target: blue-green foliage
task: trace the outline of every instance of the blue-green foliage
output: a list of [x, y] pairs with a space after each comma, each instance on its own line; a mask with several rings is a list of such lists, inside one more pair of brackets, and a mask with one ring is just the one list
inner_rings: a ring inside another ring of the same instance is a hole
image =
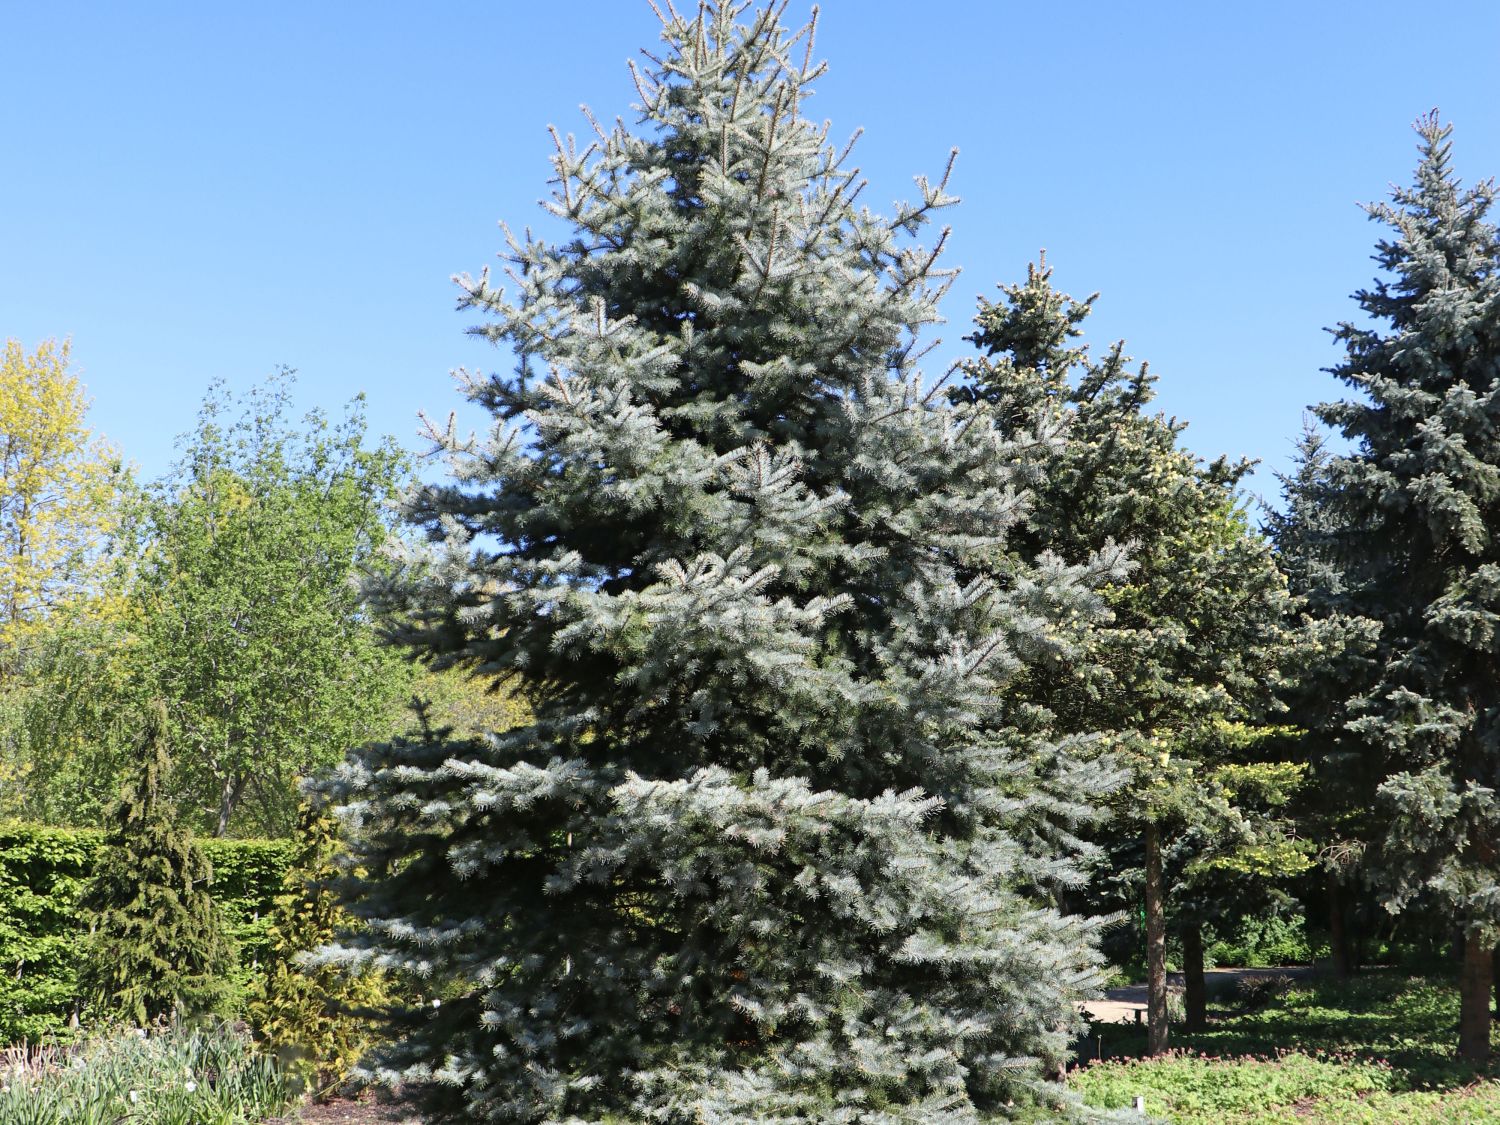
[[809, 30], [787, 32], [773, 9], [728, 2], [665, 18], [659, 60], [639, 75], [638, 127], [603, 127], [590, 147], [560, 139], [551, 211], [570, 228], [560, 243], [512, 239], [507, 292], [484, 277], [466, 280], [464, 304], [490, 318], [476, 332], [520, 354], [515, 375], [469, 375], [466, 393], [497, 420], [483, 440], [440, 434], [454, 479], [416, 492], [407, 511], [434, 543], [381, 592], [403, 624], [395, 637], [429, 660], [513, 681], [535, 721], [485, 740], [459, 742], [438, 731], [359, 754], [328, 787], [363, 836], [357, 860], [369, 874], [352, 906], [369, 925], [338, 954], [429, 979], [442, 1005], [408, 1013], [373, 1069], [422, 1092], [431, 1115], [446, 1121], [967, 1122], [1053, 1097], [1040, 1074], [1063, 1057], [1075, 1020], [1071, 1001], [1097, 985], [1094, 924], [1050, 906], [1050, 893], [1079, 884], [1077, 830], [1115, 779], [1076, 738], [1054, 739], [1041, 711], [1012, 704], [1005, 691], [1023, 668], [1061, 659], [1102, 611], [1093, 586], [1123, 566], [1118, 548], [1074, 558], [1018, 555], [1007, 543], [1058, 440], [1059, 421], [1045, 403], [1022, 419], [995, 419], [986, 403], [954, 405], [916, 366], [949, 277], [915, 237], [952, 200], [944, 177], [888, 218], [861, 208], [859, 171], [801, 111], [819, 77]]
[[1490, 181], [1462, 189], [1451, 168], [1451, 129], [1432, 115], [1419, 122], [1421, 157], [1414, 183], [1368, 211], [1391, 231], [1376, 249], [1383, 276], [1356, 297], [1368, 321], [1341, 325], [1336, 334], [1348, 354], [1334, 371], [1353, 395], [1317, 407], [1318, 416], [1352, 442], [1350, 451], [1327, 460], [1317, 494], [1323, 501], [1326, 551], [1338, 569], [1344, 605], [1379, 627], [1372, 672], [1355, 685], [1345, 724], [1385, 778], [1379, 786], [1369, 869], [1392, 911], [1416, 902], [1435, 903], [1488, 948], [1500, 932], [1500, 658], [1500, 429], [1500, 233], [1488, 218], [1496, 190]]
[[[69, 1017], [78, 1007], [77, 975], [80, 938], [89, 922], [79, 914], [78, 901], [103, 842], [103, 832], [9, 823], [0, 825], [0, 1041], [37, 1040], [66, 1030]], [[199, 844], [214, 869], [213, 893], [240, 954], [238, 986], [245, 986], [264, 952], [266, 919], [292, 857], [293, 844], [286, 841], [246, 840], [199, 840]]]

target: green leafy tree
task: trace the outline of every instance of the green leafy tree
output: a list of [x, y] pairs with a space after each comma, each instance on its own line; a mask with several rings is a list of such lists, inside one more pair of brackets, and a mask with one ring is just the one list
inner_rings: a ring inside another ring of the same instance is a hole
[[[1016, 425], [1040, 411], [1061, 410], [1067, 429], [1032, 494], [1025, 528], [1010, 543], [1024, 557], [1047, 553], [1074, 560], [1126, 543], [1132, 564], [1128, 575], [1103, 589], [1112, 618], [1065, 659], [1034, 665], [1017, 688], [1064, 732], [1110, 732], [1114, 758], [1131, 776], [1115, 804], [1116, 826], [1104, 835], [1115, 884], [1144, 900], [1149, 994], [1150, 1049], [1165, 1050], [1167, 1035], [1166, 946], [1170, 884], [1202, 878], [1210, 870], [1263, 875], [1292, 873], [1307, 865], [1281, 811], [1302, 770], [1274, 752], [1280, 732], [1264, 725], [1287, 649], [1293, 643], [1287, 591], [1264, 539], [1250, 529], [1236, 488], [1250, 465], [1220, 460], [1206, 466], [1181, 444], [1182, 424], [1149, 411], [1154, 381], [1144, 364], [1132, 371], [1119, 343], [1096, 361], [1078, 341], [1096, 296], [1079, 302], [1053, 288], [1044, 257], [1023, 284], [1002, 286], [1002, 301], [981, 300], [972, 340], [983, 355], [965, 365], [966, 379], [951, 392], [955, 401], [988, 405], [1001, 425]], [[1184, 913], [1185, 945], [1201, 950], [1198, 912]]]
[[428, 732], [358, 754], [326, 787], [360, 821], [358, 861], [370, 873], [353, 908], [366, 925], [337, 953], [425, 978], [441, 1005], [408, 1012], [370, 1064], [374, 1075], [418, 1091], [434, 1121], [979, 1121], [1028, 1113], [1063, 1096], [1041, 1074], [1064, 1059], [1077, 999], [1099, 985], [1093, 922], [1055, 910], [1043, 892], [1077, 883], [1078, 828], [1116, 776], [1006, 702], [1003, 687], [1032, 662], [1062, 659], [1100, 609], [1093, 585], [1119, 568], [1118, 552], [1027, 559], [1006, 550], [1043, 451], [1057, 438], [1049, 417], [996, 427], [987, 404], [951, 405], [917, 371], [918, 333], [935, 319], [947, 276], [912, 238], [949, 197], [946, 177], [888, 220], [858, 206], [859, 174], [800, 111], [823, 67], [812, 62], [812, 27], [788, 33], [772, 8], [727, 3], [664, 16], [661, 58], [639, 73], [641, 129], [617, 125], [584, 149], [560, 138], [551, 211], [572, 229], [564, 242], [512, 241], [513, 297], [483, 278], [465, 281], [465, 304], [494, 318], [479, 331], [519, 353], [515, 375], [470, 375], [466, 393], [500, 421], [487, 441], [442, 434], [456, 479], [416, 491], [408, 511], [435, 543], [382, 592], [399, 640], [437, 666], [468, 667], [516, 686], [531, 720], [484, 740]]
[[31, 632], [24, 668], [0, 697], [0, 735], [20, 784], [0, 796], [0, 814], [53, 825], [98, 826], [105, 822], [138, 750], [141, 724], [138, 705], [130, 703], [125, 659], [129, 633], [122, 619], [99, 616], [86, 607], [61, 607], [44, 626]]
[[148, 493], [140, 521], [141, 563], [130, 595], [129, 690], [168, 701], [177, 758], [179, 799], [217, 836], [237, 828], [285, 836], [295, 823], [298, 778], [335, 764], [351, 745], [390, 733], [409, 691], [398, 661], [379, 641], [356, 585], [362, 567], [372, 562], [386, 534], [386, 509], [403, 470], [403, 457], [389, 441], [366, 449], [364, 416], [358, 399], [338, 426], [313, 411], [295, 427], [289, 420], [291, 380], [287, 372], [247, 396], [239, 419], [226, 419], [234, 406], [220, 387], [210, 394], [176, 471]]
[[340, 843], [337, 822], [315, 797], [300, 809], [298, 824], [300, 849], [272, 913], [267, 937], [270, 954], [249, 1004], [248, 1017], [257, 1034], [305, 1089], [321, 1096], [337, 1089], [371, 1044], [370, 1010], [387, 1000], [381, 976], [373, 972], [351, 975], [335, 965], [307, 963], [307, 955], [333, 942], [352, 921], [340, 905], [333, 885], [343, 874], [338, 862]]
[[216, 1011], [227, 999], [234, 953], [210, 890], [213, 870], [178, 818], [163, 788], [171, 767], [165, 711], [159, 704], [151, 709], [139, 755], [138, 771], [113, 812], [111, 830], [80, 905], [91, 926], [79, 975], [80, 991], [97, 1014], [122, 1017], [141, 1026], [172, 1016]]
[[91, 433], [85, 423], [88, 402], [82, 385], [69, 369], [69, 345], [46, 340], [29, 356], [18, 341], [11, 339], [0, 352], [0, 675], [12, 676], [24, 659], [30, 636], [58, 606], [96, 594], [107, 541], [118, 518], [118, 492], [128, 479], [116, 451]]
[[1500, 937], [1500, 678], [1500, 448], [1500, 237], [1487, 217], [1495, 192], [1488, 180], [1464, 190], [1452, 173], [1450, 129], [1433, 114], [1418, 121], [1421, 157], [1413, 184], [1367, 210], [1393, 232], [1376, 245], [1383, 276], [1355, 298], [1371, 323], [1344, 324], [1335, 332], [1348, 354], [1332, 372], [1356, 394], [1315, 408], [1318, 416], [1352, 442], [1353, 450], [1330, 461], [1327, 492], [1337, 519], [1336, 556], [1355, 612], [1380, 624], [1376, 673], [1350, 703], [1348, 728], [1382, 764], [1379, 811], [1386, 827], [1366, 865], [1390, 910], [1399, 911], [1418, 899], [1441, 908], [1465, 934], [1459, 1051], [1479, 1061], [1490, 1053], [1491, 952]]

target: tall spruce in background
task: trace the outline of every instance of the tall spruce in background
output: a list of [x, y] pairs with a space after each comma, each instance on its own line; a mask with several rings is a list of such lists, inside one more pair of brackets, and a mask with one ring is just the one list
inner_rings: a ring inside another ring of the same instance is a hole
[[128, 785], [113, 814], [113, 824], [79, 908], [92, 925], [80, 970], [79, 991], [97, 1012], [143, 1025], [175, 1015], [215, 1011], [227, 998], [234, 953], [210, 891], [212, 868], [166, 799], [164, 790], [170, 766], [164, 709], [159, 704], [150, 710], [143, 737], [137, 777]]
[[[1283, 731], [1265, 724], [1285, 650], [1292, 642], [1286, 589], [1264, 539], [1249, 527], [1236, 489], [1249, 463], [1201, 463], [1180, 441], [1183, 424], [1150, 411], [1154, 381], [1143, 364], [1132, 371], [1119, 343], [1096, 361], [1078, 341], [1095, 297], [1079, 302], [1053, 288], [1045, 258], [1021, 285], [1002, 285], [1002, 301], [981, 300], [972, 340], [984, 354], [966, 365], [966, 381], [952, 392], [958, 402], [988, 404], [1000, 425], [1013, 425], [1051, 403], [1066, 409], [1067, 434], [1035, 490], [1025, 526], [1010, 542], [1023, 556], [1049, 552], [1072, 560], [1128, 543], [1132, 570], [1103, 591], [1114, 618], [1066, 658], [1031, 667], [1018, 689], [1066, 732], [1111, 731], [1117, 755], [1132, 776], [1116, 804], [1119, 816], [1102, 839], [1110, 848], [1110, 869], [1131, 896], [1110, 906], [1144, 904], [1148, 967], [1150, 1050], [1164, 1050], [1167, 1038], [1166, 940], [1170, 886], [1231, 874], [1257, 878], [1294, 873], [1307, 865], [1281, 811], [1300, 776], [1299, 766], [1283, 760]], [[1189, 959], [1198, 951], [1196, 980], [1201, 980], [1200, 912], [1179, 918]]]
[[1463, 190], [1450, 170], [1450, 129], [1433, 114], [1417, 122], [1421, 156], [1414, 184], [1367, 210], [1395, 233], [1378, 243], [1376, 259], [1385, 275], [1355, 298], [1375, 325], [1342, 324], [1336, 334], [1348, 356], [1333, 372], [1359, 397], [1320, 405], [1316, 413], [1355, 445], [1328, 466], [1329, 495], [1336, 503], [1338, 557], [1355, 611], [1381, 624], [1374, 686], [1351, 701], [1349, 727], [1388, 765], [1380, 796], [1388, 828], [1369, 864], [1390, 909], [1399, 910], [1418, 897], [1442, 905], [1465, 934], [1459, 1052], [1475, 1060], [1489, 1057], [1491, 952], [1500, 937], [1500, 561], [1500, 319], [1500, 239], [1486, 216], [1495, 196], [1491, 182]]
[[1352, 907], [1369, 902], [1363, 876], [1365, 851], [1376, 830], [1375, 792], [1382, 778], [1379, 758], [1368, 753], [1360, 738], [1348, 730], [1350, 694], [1370, 685], [1375, 666], [1372, 655], [1380, 625], [1356, 612], [1339, 558], [1339, 516], [1329, 477], [1333, 458], [1325, 434], [1309, 420], [1298, 440], [1294, 473], [1278, 476], [1284, 492], [1284, 508], [1269, 515], [1265, 526], [1298, 607], [1304, 639], [1302, 674], [1282, 687], [1290, 721], [1303, 733], [1301, 759], [1308, 763], [1311, 781], [1295, 804], [1299, 830], [1316, 846], [1323, 876], [1322, 891], [1334, 974], [1346, 977], [1356, 966], [1364, 934], [1351, 929]]
[[985, 404], [954, 406], [922, 384], [916, 334], [934, 320], [947, 276], [911, 236], [949, 202], [945, 178], [887, 220], [858, 206], [859, 174], [800, 110], [816, 78], [812, 25], [789, 34], [772, 8], [723, 3], [663, 16], [662, 57], [638, 73], [640, 128], [617, 124], [584, 149], [559, 139], [552, 211], [573, 230], [565, 243], [511, 240], [512, 294], [466, 279], [464, 305], [495, 318], [476, 332], [519, 353], [515, 376], [467, 376], [465, 393], [499, 420], [486, 441], [445, 438], [456, 482], [419, 491], [409, 513], [442, 548], [384, 591], [388, 607], [410, 622], [398, 638], [437, 665], [467, 664], [521, 688], [533, 721], [483, 741], [457, 741], [438, 732], [362, 753], [328, 787], [361, 827], [365, 931], [331, 959], [366, 960], [425, 979], [441, 1005], [412, 1011], [374, 1070], [422, 1090], [427, 1110], [443, 1121], [747, 1121], [971, 1122], [1056, 1095], [1039, 1074], [1064, 1056], [1076, 999], [1098, 985], [1093, 924], [1049, 908], [1031, 892], [1077, 881], [1072, 830], [1114, 777], [1003, 704], [1001, 687], [1031, 661], [1060, 659], [1098, 605], [1090, 586], [1118, 566], [1117, 553], [1026, 561], [1005, 547], [1039, 456], [1056, 437], [1048, 411], [997, 428]]

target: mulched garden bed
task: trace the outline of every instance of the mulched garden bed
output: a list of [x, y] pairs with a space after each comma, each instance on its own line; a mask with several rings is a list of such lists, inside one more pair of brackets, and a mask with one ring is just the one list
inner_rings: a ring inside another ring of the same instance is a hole
[[330, 1102], [305, 1106], [297, 1114], [272, 1119], [264, 1125], [420, 1125], [421, 1120], [413, 1111], [398, 1104], [382, 1104], [373, 1100], [357, 1099], [337, 1099]]

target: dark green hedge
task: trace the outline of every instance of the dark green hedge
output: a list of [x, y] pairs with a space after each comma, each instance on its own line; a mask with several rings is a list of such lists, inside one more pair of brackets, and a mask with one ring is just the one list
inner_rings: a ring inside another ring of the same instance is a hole
[[[20, 1039], [35, 1040], [64, 1029], [76, 1005], [76, 968], [81, 936], [88, 931], [88, 919], [81, 917], [76, 903], [99, 849], [103, 847], [103, 832], [6, 823], [0, 825], [0, 1044]], [[200, 840], [214, 870], [213, 890], [240, 951], [239, 985], [248, 984], [264, 951], [266, 917], [293, 857], [296, 845], [289, 841], [245, 840]]]

